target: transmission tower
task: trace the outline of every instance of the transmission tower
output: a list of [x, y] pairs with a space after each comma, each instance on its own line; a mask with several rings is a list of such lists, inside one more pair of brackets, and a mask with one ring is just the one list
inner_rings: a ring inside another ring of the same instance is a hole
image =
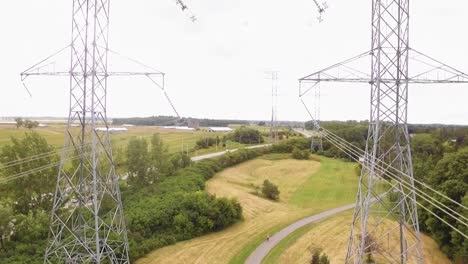
[[271, 80], [271, 84], [272, 104], [271, 116], [270, 127], [270, 143], [276, 143], [278, 140], [278, 132], [277, 115], [278, 93], [278, 72], [276, 71], [267, 71], [268, 76], [267, 78]]
[[[112, 147], [109, 135], [109, 125], [107, 115], [107, 92], [108, 76], [144, 76], [161, 89], [178, 117], [179, 116], [167, 94], [164, 85], [164, 74], [132, 59], [127, 59], [144, 67], [145, 70], [136, 72], [108, 71], [108, 54], [121, 55], [109, 49], [108, 33], [110, 0], [99, 1], [95, 0], [73, 0], [71, 44], [29, 68], [21, 74], [23, 83], [28, 76], [65, 76], [69, 78], [70, 92], [70, 106], [67, 126], [51, 216], [49, 243], [45, 253], [44, 263], [129, 263], [127, 235], [120, 192], [112, 154]], [[66, 52], [70, 51], [69, 69], [57, 71], [55, 59]]]
[[[103, 134], [96, 129], [98, 125], [108, 127], [106, 108], [107, 82], [107, 57], [109, 17], [109, 1], [73, 0], [73, 6], [70, 81], [70, 106], [66, 136], [57, 183], [57, 187], [51, 216], [50, 233], [50, 241], [45, 254], [45, 263], [129, 263], [128, 244], [122, 204], [112, 154], [111, 143], [107, 129]], [[66, 162], [75, 155], [79, 156], [78, 162], [70, 169], [65, 166]], [[73, 146], [75, 153], [64, 150]], [[79, 129], [73, 129], [72, 124], [78, 124]]]
[[[300, 79], [300, 99], [320, 82], [370, 83], [371, 93], [369, 126], [365, 154], [361, 158], [364, 164], [361, 172], [346, 259], [346, 263], [364, 263], [365, 259], [371, 257], [378, 263], [423, 263], [422, 248], [418, 219], [409, 137], [407, 125], [408, 88], [410, 83], [426, 84], [445, 83], [468, 83], [468, 75], [409, 47], [409, 0], [372, 0], [372, 42], [371, 50]], [[390, 185], [380, 188], [386, 173], [393, 173], [399, 176]], [[411, 187], [404, 190], [403, 185]], [[366, 73], [370, 67], [370, 74]], [[318, 129], [318, 122], [314, 122]]]

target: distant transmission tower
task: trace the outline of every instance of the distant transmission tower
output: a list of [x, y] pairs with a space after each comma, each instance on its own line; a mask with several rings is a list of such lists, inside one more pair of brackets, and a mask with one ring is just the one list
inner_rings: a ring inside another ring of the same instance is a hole
[[[127, 234], [117, 176], [113, 159], [107, 114], [107, 92], [108, 76], [143, 76], [148, 78], [163, 91], [175, 113], [179, 116], [168, 96], [164, 87], [164, 74], [134, 60], [130, 60], [151, 71], [128, 72], [108, 71], [108, 53], [119, 54], [110, 50], [108, 38], [110, 0], [73, 0], [72, 27], [72, 37], [71, 44], [29, 68], [21, 74], [23, 83], [28, 76], [68, 76], [70, 85], [70, 106], [67, 126], [51, 216], [49, 244], [45, 253], [44, 263], [129, 263]], [[56, 71], [54, 58], [68, 49], [70, 48], [69, 71]], [[162, 78], [155, 81], [154, 77]]]
[[[320, 83], [318, 83], [312, 87], [314, 90], [314, 104], [313, 102], [314, 108], [314, 115], [316, 123], [320, 125], [320, 119], [321, 121], [320, 112], [320, 100], [321, 98]], [[314, 133], [311, 137], [311, 151], [315, 152], [316, 151], [323, 151], [323, 145], [322, 136], [318, 133]]]
[[[468, 83], [468, 75], [409, 47], [409, 0], [373, 0], [372, 5], [372, 45], [371, 50], [300, 79], [300, 99], [320, 82], [337, 82], [366, 83], [371, 85], [371, 108], [367, 144], [363, 158], [364, 164], [361, 173], [347, 254], [346, 263], [364, 263], [366, 258], [371, 257], [377, 263], [423, 263], [422, 248], [418, 219], [409, 137], [407, 125], [408, 89], [409, 83], [429, 84], [440, 83]], [[398, 175], [398, 179], [389, 186], [382, 188], [382, 180], [387, 172]], [[403, 185], [411, 187], [404, 190]], [[367, 74], [369, 67], [371, 73]]]
[[271, 121], [270, 122], [270, 143], [276, 143], [278, 140], [278, 132], [277, 115], [278, 93], [278, 72], [276, 71], [267, 71], [268, 77], [271, 81], [272, 99]]

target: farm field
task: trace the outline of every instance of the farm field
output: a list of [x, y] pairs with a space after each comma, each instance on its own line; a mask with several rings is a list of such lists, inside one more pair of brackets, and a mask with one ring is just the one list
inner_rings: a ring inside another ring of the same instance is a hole
[[[155, 133], [159, 133], [163, 139], [164, 143], [168, 145], [169, 152], [173, 153], [183, 151], [191, 150], [195, 145], [195, 143], [198, 139], [206, 137], [214, 137], [219, 136], [220, 138], [227, 133], [212, 133], [200, 130], [201, 131], [184, 131], [171, 129], [167, 129], [159, 127], [143, 126], [137, 126], [133, 127], [128, 127], [128, 132], [111, 134], [114, 148], [118, 148], [126, 145], [130, 138], [135, 137], [143, 137], [148, 139]], [[46, 138], [48, 143], [58, 148], [62, 146], [64, 138], [65, 125], [50, 125], [49, 127], [41, 128], [36, 128], [33, 130]], [[2, 126], [0, 129], [0, 147], [11, 142], [11, 136], [20, 136], [29, 131], [28, 129], [22, 128], [18, 129], [13, 126]], [[199, 150], [192, 153], [192, 155], [201, 155], [224, 150], [220, 148], [212, 147], [211, 148]], [[231, 141], [227, 141], [227, 145], [228, 149], [241, 148], [246, 145]]]
[[[345, 212], [320, 222], [307, 225], [297, 230], [281, 241], [265, 258], [262, 262], [264, 264], [287, 264], [291, 263], [304, 264], [310, 263], [311, 254], [311, 250], [318, 248], [322, 249], [330, 258], [330, 263], [344, 263], [345, 254], [346, 252], [352, 218], [352, 212]], [[450, 260], [442, 253], [435, 242], [426, 235], [422, 235], [423, 243], [423, 251], [425, 263], [430, 264], [451, 264]], [[392, 223], [385, 223], [388, 228], [395, 225], [389, 225]], [[398, 238], [394, 237], [392, 241], [398, 242]], [[414, 259], [407, 263], [415, 263]]]
[[[212, 179], [207, 182], [207, 190], [219, 197], [236, 197], [243, 207], [244, 220], [225, 230], [156, 250], [136, 262], [140, 264], [169, 263], [243, 263], [248, 256], [265, 238], [298, 219], [341, 205], [352, 203], [356, 189], [358, 177], [353, 173], [354, 163], [314, 156], [309, 160], [304, 161], [289, 159], [287, 155], [275, 154], [262, 157], [225, 170], [219, 173]], [[265, 178], [278, 185], [280, 192], [280, 202], [274, 202], [263, 198], [255, 194], [256, 190], [255, 186], [259, 186]]]

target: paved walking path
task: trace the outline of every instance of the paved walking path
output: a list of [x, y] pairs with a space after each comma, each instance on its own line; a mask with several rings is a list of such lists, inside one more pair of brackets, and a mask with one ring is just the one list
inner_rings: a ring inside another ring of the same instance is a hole
[[265, 256], [283, 239], [296, 230], [306, 225], [329, 217], [344, 211], [354, 208], [355, 204], [351, 204], [336, 208], [311, 216], [302, 219], [290, 225], [271, 236], [269, 240], [264, 242], [255, 249], [248, 258], [244, 264], [260, 264]]
[[[225, 153], [238, 151], [240, 149], [230, 149], [232, 150], [227, 150], [219, 152], [203, 155], [192, 157], [191, 160], [195, 162], [195, 161], [199, 161], [205, 159], [211, 158], [219, 156], [226, 154]], [[246, 149], [251, 149], [260, 148], [264, 147], [271, 146], [271, 144], [264, 144], [262, 145], [257, 145], [246, 147]]]

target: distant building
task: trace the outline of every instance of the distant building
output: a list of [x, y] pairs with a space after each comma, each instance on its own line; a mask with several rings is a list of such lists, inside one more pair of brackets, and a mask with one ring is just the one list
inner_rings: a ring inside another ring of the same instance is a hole
[[208, 132], [231, 132], [232, 130], [231, 128], [227, 127], [209, 127], [208, 130]]
[[99, 127], [95, 129], [96, 131], [103, 132], [108, 131], [110, 133], [124, 133], [128, 131], [128, 129], [124, 127], [109, 127], [108, 129], [105, 127]]
[[169, 129], [184, 130], [189, 131], [193, 131], [196, 129], [185, 126], [165, 126], [162, 128]]
[[16, 125], [16, 121], [0, 121], [0, 125], [7, 126], [11, 126], [11, 125], [15, 126]]
[[43, 123], [39, 123], [38, 126], [38, 127], [45, 128], [43, 127], [48, 127], [48, 124]]

